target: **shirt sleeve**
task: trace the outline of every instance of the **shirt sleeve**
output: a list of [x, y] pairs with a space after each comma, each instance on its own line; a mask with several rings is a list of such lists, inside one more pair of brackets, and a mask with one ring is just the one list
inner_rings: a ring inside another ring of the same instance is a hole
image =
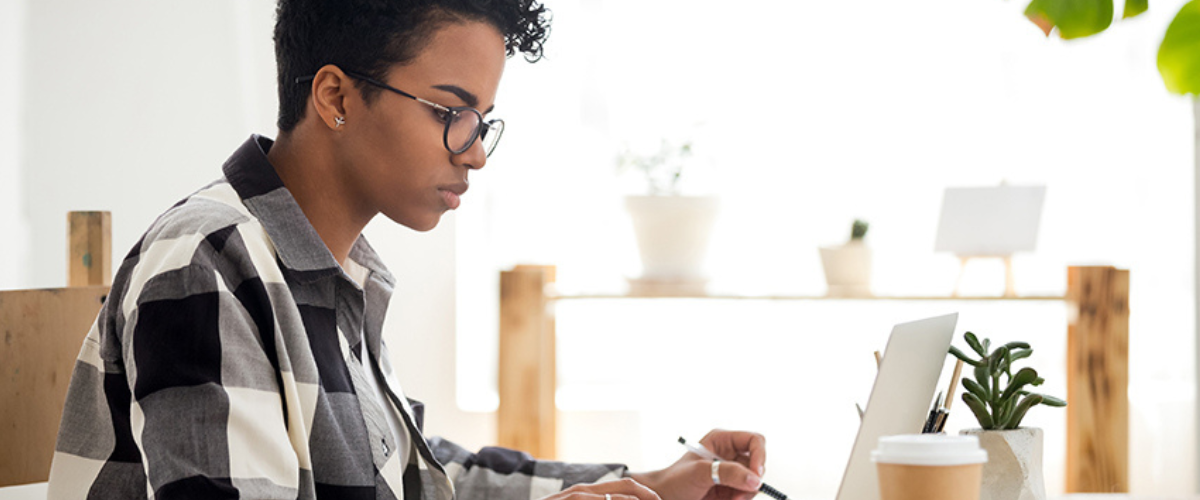
[[450, 441], [434, 436], [428, 442], [436, 458], [445, 468], [455, 487], [455, 497], [464, 500], [500, 499], [505, 500], [535, 500], [560, 491], [576, 484], [594, 483], [622, 479], [627, 467], [619, 464], [591, 464], [538, 460], [523, 452], [499, 447], [485, 447], [474, 453]]
[[[91, 364], [78, 362], [68, 395], [49, 487], [54, 499], [84, 492], [90, 498], [127, 498], [130, 492], [112, 486], [145, 485], [157, 499], [196, 498], [297, 498], [299, 487], [299, 457], [291, 444], [275, 346], [276, 340], [269, 299], [261, 281], [238, 271], [228, 262], [219, 266], [211, 261], [153, 273], [141, 280], [135, 271], [130, 287], [110, 296], [105, 315], [124, 318], [118, 321], [100, 321], [85, 344], [115, 345]], [[102, 366], [100, 377], [83, 377], [80, 372], [96, 372]], [[74, 472], [88, 469], [83, 478]]]
[[141, 291], [121, 345], [126, 354], [127, 381], [132, 394], [130, 423], [145, 459], [147, 480], [156, 498], [241, 498], [296, 497], [298, 482], [298, 460], [289, 440], [276, 355], [275, 331], [265, 290], [260, 280], [232, 278], [208, 265], [194, 264], [153, 276]]

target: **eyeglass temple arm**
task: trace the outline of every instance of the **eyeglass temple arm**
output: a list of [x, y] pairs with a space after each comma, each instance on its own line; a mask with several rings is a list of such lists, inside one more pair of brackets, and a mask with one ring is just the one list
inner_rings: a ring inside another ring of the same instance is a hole
[[[370, 84], [396, 93], [409, 98], [430, 106], [444, 112], [451, 112], [450, 108], [413, 95], [374, 79], [354, 72], [344, 71], [347, 75]], [[315, 75], [310, 75], [296, 78], [295, 83], [301, 83], [315, 79]]]

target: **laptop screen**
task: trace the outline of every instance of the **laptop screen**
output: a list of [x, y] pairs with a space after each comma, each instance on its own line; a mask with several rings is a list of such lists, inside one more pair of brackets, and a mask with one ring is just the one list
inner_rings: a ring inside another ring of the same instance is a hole
[[889, 338], [837, 496], [837, 500], [879, 500], [880, 496], [876, 468], [870, 460], [870, 454], [881, 436], [920, 433], [927, 416], [951, 344], [958, 314], [947, 315], [896, 325]]

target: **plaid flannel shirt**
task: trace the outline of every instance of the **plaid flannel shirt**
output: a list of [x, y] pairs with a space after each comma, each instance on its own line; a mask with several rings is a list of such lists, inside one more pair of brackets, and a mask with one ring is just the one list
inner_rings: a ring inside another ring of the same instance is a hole
[[[273, 142], [253, 135], [224, 164], [224, 177], [181, 201], [157, 219], [120, 266], [110, 294], [81, 349], [70, 384], [50, 476], [49, 498], [256, 498], [419, 499], [486, 498], [525, 500], [548, 495], [571, 485], [620, 478], [625, 467], [538, 461], [512, 449], [486, 448], [474, 454], [446, 440], [422, 438], [422, 407], [389, 381], [392, 370], [380, 332], [395, 280], [361, 236], [351, 250], [347, 269], [368, 277], [360, 286], [335, 261], [265, 157]], [[397, 412], [403, 427], [398, 437], [388, 427], [385, 411]], [[389, 401], [377, 399], [365, 377], [375, 377]], [[359, 357], [364, 341], [368, 360]]]

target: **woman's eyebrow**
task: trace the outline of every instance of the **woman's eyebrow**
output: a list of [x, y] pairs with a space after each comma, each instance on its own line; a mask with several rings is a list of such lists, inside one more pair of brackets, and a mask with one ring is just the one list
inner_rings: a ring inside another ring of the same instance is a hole
[[[456, 85], [444, 84], [439, 85], [434, 85], [432, 88], [452, 93], [458, 97], [470, 107], [474, 108], [478, 106], [478, 98], [472, 93]], [[495, 107], [494, 105], [482, 113], [486, 115], [490, 113]]]

